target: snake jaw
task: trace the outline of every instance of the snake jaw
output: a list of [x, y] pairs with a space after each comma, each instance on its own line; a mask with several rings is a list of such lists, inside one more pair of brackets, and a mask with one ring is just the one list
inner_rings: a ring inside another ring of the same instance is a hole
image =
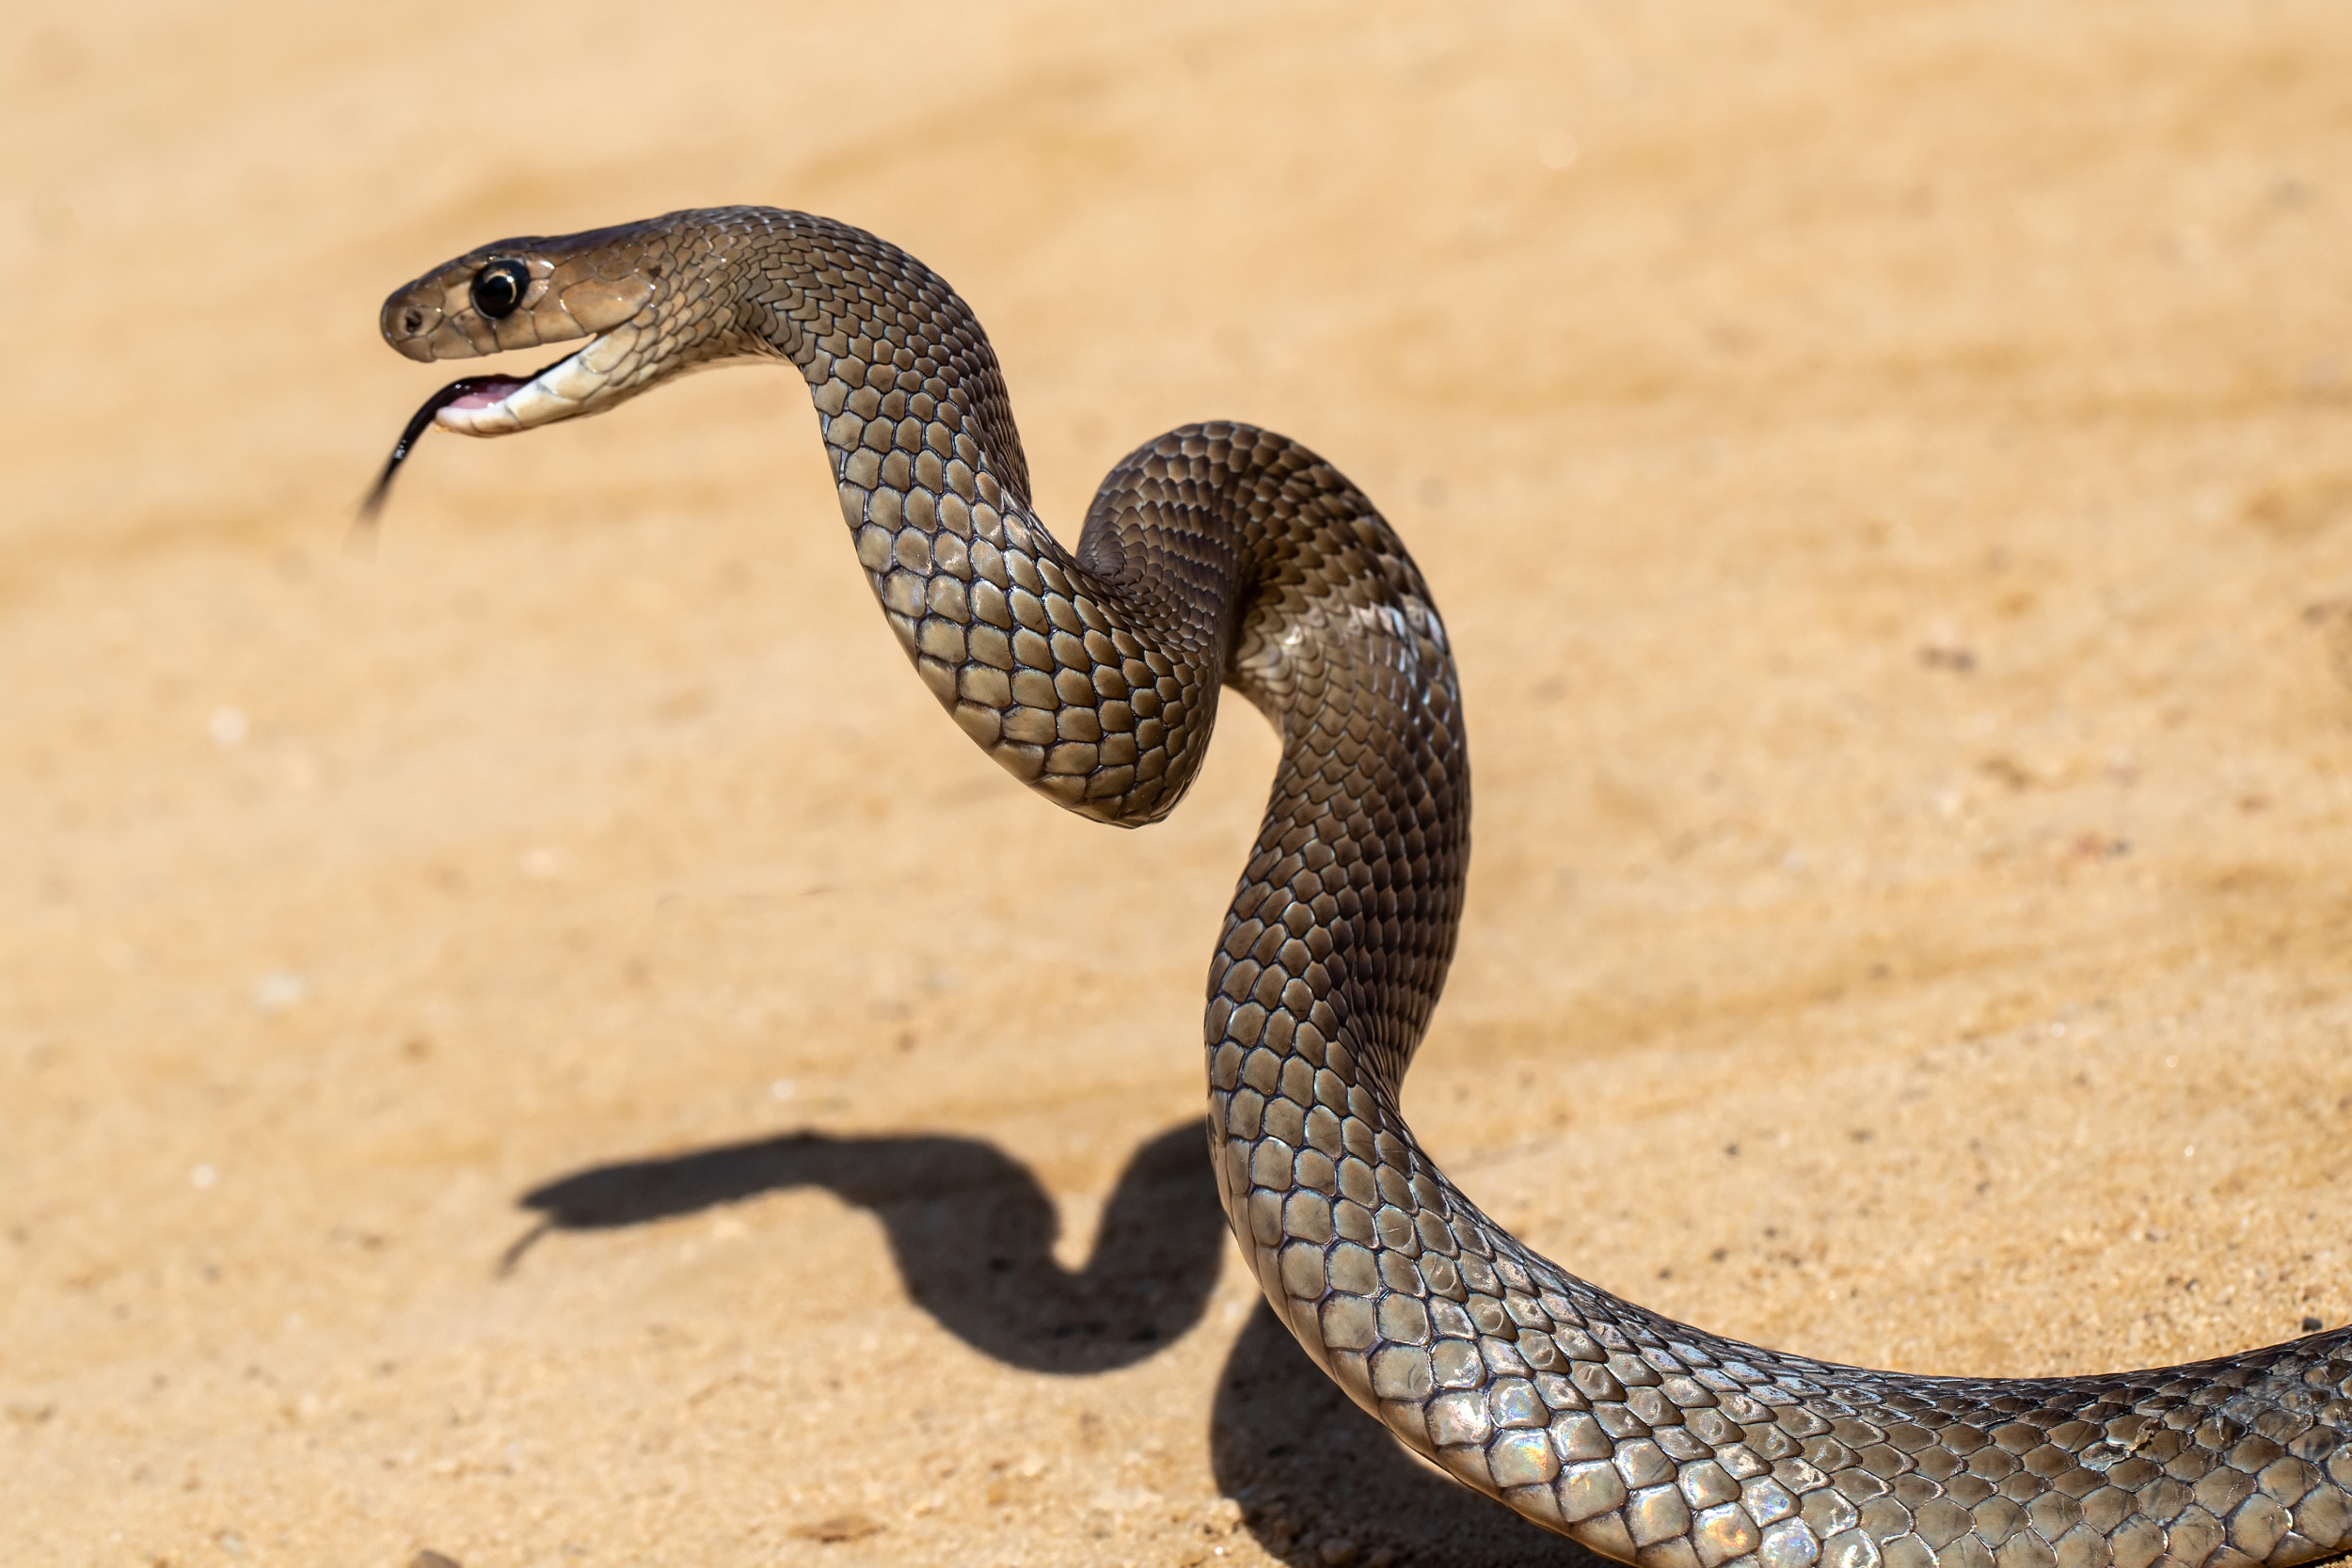
[[507, 435], [595, 411], [644, 388], [647, 368], [636, 351], [642, 329], [630, 322], [592, 338], [585, 346], [526, 379], [498, 375], [465, 377], [442, 387], [413, 414], [360, 508], [361, 522], [370, 524], [380, 514], [395, 476], [426, 429], [434, 426], [476, 437]]
[[593, 338], [587, 345], [524, 380], [485, 379], [475, 389], [437, 409], [434, 420], [440, 428], [467, 436], [488, 436], [512, 434], [594, 411], [628, 387], [623, 372], [633, 358], [640, 331], [631, 323]]
[[462, 394], [433, 404], [432, 421], [440, 428], [466, 436], [489, 436], [508, 435], [599, 410], [640, 388], [645, 367], [638, 349], [644, 330], [631, 320], [595, 336], [580, 349], [526, 377], [488, 376], [469, 378]]

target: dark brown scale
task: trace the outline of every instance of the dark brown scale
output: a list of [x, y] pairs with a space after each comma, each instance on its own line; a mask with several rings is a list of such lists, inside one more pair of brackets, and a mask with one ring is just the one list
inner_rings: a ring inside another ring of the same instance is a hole
[[592, 412], [692, 365], [748, 355], [790, 359], [810, 382], [852, 540], [887, 616], [938, 701], [1012, 773], [1076, 812], [1132, 827], [1166, 815], [1194, 777], [1227, 684], [1263, 711], [1283, 741], [1268, 808], [1209, 967], [1206, 1039], [1211, 1143], [1226, 1213], [1277, 1309], [1337, 1383], [1411, 1447], [1533, 1519], [1643, 1568], [2131, 1568], [2292, 1564], [2336, 1552], [2352, 1532], [2352, 1330], [2175, 1369], [2069, 1379], [1935, 1379], [1834, 1366], [1749, 1346], [1663, 1319], [1540, 1259], [1475, 1209], [1422, 1153], [1396, 1109], [1398, 1089], [1438, 997], [1458, 928], [1469, 848], [1470, 783], [1458, 687], [1443, 627], [1411, 558], [1370, 502], [1330, 466], [1291, 440], [1241, 424], [1189, 425], [1137, 448], [1104, 479], [1071, 551], [1029, 512], [1029, 481], [998, 366], [971, 311], [928, 269], [870, 235], [809, 214], [724, 208], [565, 239], [501, 241], [395, 293], [384, 320], [404, 353], [438, 358], [581, 334], [528, 307], [498, 326], [440, 315], [474, 268], [495, 252], [538, 262], [554, 291], [573, 277], [655, 277], [654, 295], [631, 325], [653, 349], [622, 361]]

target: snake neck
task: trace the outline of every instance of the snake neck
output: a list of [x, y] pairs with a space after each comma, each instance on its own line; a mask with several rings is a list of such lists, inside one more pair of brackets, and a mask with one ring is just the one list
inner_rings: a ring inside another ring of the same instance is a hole
[[[792, 360], [809, 384], [845, 519], [878, 602], [927, 686], [970, 736], [1009, 771], [1062, 805], [1104, 822], [1135, 827], [1165, 816], [1197, 777], [1221, 687], [1229, 681], [1266, 713], [1285, 741], [1275, 808], [1344, 786], [1369, 815], [1346, 826], [1359, 836], [1317, 846], [1262, 835], [1258, 858], [1305, 857], [1310, 877], [1347, 861], [1364, 876], [1343, 919], [1431, 928], [1394, 986], [1374, 983], [1375, 965], [1334, 991], [1401, 1069], [1426, 1021], [1453, 942], [1467, 856], [1468, 790], [1457, 684], [1442, 625], [1410, 557], [1369, 502], [1335, 468], [1295, 442], [1242, 424], [1187, 426], [1135, 451], [1104, 480], [1073, 551], [1038, 518], [1000, 366], [977, 318], [938, 276], [897, 247], [834, 220], [763, 208], [695, 214], [729, 238], [725, 305], [745, 347]], [[1410, 766], [1374, 768], [1375, 732], [1405, 741]]]
[[1100, 485], [1073, 552], [1035, 516], [1000, 368], [970, 309], [930, 272], [894, 247], [839, 225], [783, 214], [767, 222], [775, 260], [758, 268], [771, 340], [809, 380], [847, 523], [883, 611], [930, 688], [973, 738], [1018, 777], [1083, 815], [1132, 827], [1165, 816], [1198, 773], [1222, 686], [1230, 683], [1273, 721], [1284, 746], [1266, 815], [1210, 974], [1212, 1059], [1270, 1049], [1389, 1105], [1433, 1010], [1454, 943], [1468, 863], [1469, 777], [1457, 678], [1442, 622], [1416, 565], [1383, 518], [1337, 469], [1294, 441], [1241, 424], [1208, 424], [1173, 431], [1123, 458]]

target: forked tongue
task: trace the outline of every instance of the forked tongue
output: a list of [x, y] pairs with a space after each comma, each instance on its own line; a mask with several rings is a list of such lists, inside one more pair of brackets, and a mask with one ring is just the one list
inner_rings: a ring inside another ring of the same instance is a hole
[[441, 408], [452, 406], [469, 408], [491, 405], [526, 384], [525, 379], [509, 376], [482, 376], [456, 379], [429, 397], [409, 420], [392, 450], [387, 463], [361, 505], [358, 519], [361, 525], [373, 528], [388, 498], [393, 478]]

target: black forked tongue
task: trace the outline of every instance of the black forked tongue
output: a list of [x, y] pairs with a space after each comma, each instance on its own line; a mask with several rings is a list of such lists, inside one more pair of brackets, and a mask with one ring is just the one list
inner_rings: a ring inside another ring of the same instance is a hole
[[359, 508], [358, 522], [373, 528], [387, 499], [394, 477], [440, 409], [483, 388], [502, 384], [510, 386], [517, 384], [512, 376], [464, 377], [448, 384], [426, 400], [408, 421], [390, 452], [386, 465]]

